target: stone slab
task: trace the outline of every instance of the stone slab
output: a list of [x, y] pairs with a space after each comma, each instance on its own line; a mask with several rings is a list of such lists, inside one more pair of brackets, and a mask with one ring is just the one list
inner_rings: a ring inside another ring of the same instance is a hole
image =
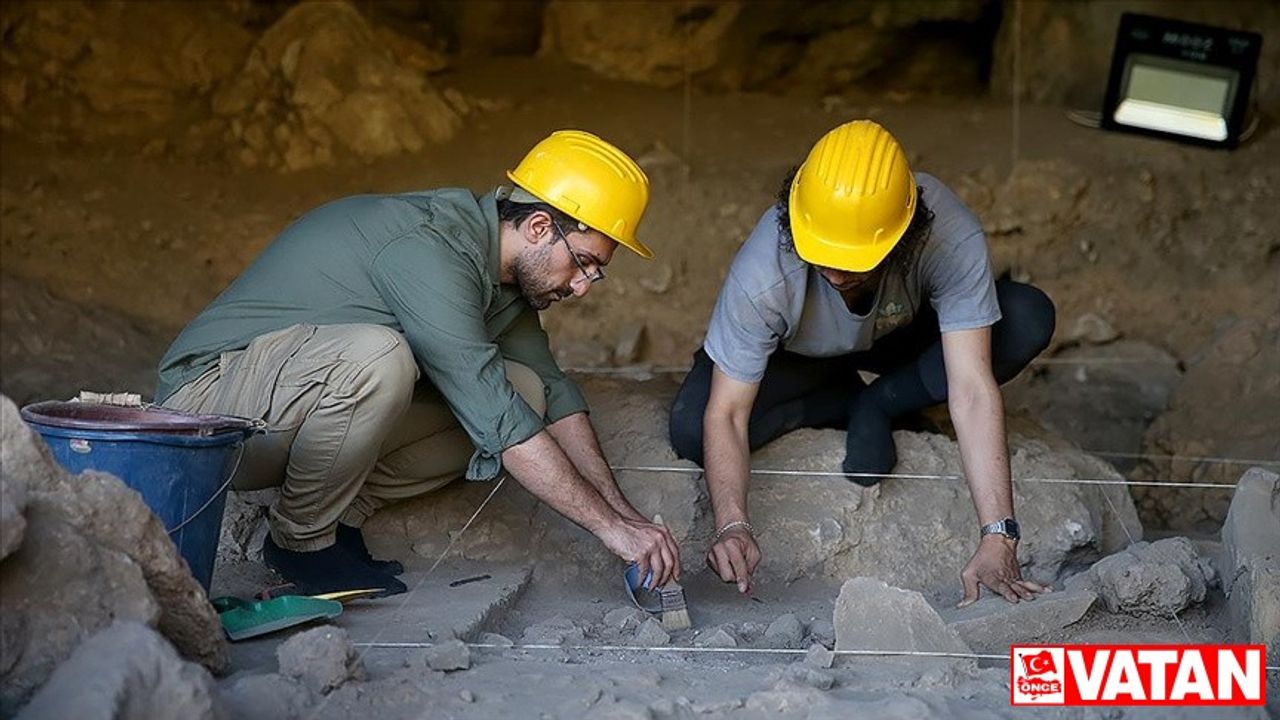
[[1010, 603], [999, 596], [988, 596], [966, 607], [945, 609], [939, 613], [943, 619], [970, 647], [979, 652], [1006, 652], [1011, 644], [1033, 640], [1072, 624], [1079, 620], [1096, 601], [1097, 595], [1089, 589], [1050, 593], [1038, 596], [1035, 600]]
[[968, 653], [970, 649], [927, 602], [921, 593], [891, 586], [876, 578], [858, 577], [845, 582], [836, 601], [833, 620], [836, 633], [836, 650], [882, 650]]
[[1267, 645], [1269, 658], [1280, 655], [1280, 474], [1256, 467], [1245, 472], [1238, 482], [1222, 530], [1224, 560], [1222, 573], [1235, 640]]

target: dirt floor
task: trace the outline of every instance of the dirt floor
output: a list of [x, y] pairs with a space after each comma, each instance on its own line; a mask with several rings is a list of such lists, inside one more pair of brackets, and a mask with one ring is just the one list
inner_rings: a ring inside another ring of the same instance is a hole
[[[123, 136], [84, 145], [4, 131], [0, 156], [0, 281], [3, 294], [0, 390], [18, 402], [70, 395], [77, 389], [152, 391], [151, 370], [170, 339], [292, 219], [327, 200], [350, 194], [455, 186], [487, 189], [550, 129], [577, 126], [600, 134], [635, 154], [652, 179], [652, 203], [641, 231], [658, 256], [651, 264], [625, 256], [594, 292], [544, 315], [553, 345], [566, 368], [681, 368], [698, 346], [726, 266], [789, 170], [823, 131], [851, 117], [871, 117], [891, 128], [910, 153], [914, 168], [936, 174], [964, 196], [987, 225], [998, 270], [1046, 289], [1059, 308], [1058, 331], [1050, 356], [1005, 389], [1017, 422], [1046, 425], [1094, 451], [1148, 453], [1144, 434], [1178, 389], [1185, 369], [1207, 354], [1231, 327], [1255, 323], [1269, 358], [1280, 312], [1280, 133], [1267, 121], [1247, 145], [1228, 154], [1072, 125], [1063, 110], [943, 96], [781, 96], [655, 89], [607, 80], [542, 59], [479, 60], [438, 76], [437, 83], [490, 102], [450, 141], [398, 159], [285, 174], [140, 152], [152, 138]], [[428, 577], [425, 565], [410, 569], [411, 596], [351, 606], [343, 619], [372, 679], [328, 694], [305, 717], [345, 717], [371, 711], [382, 717], [473, 717], [506, 715], [619, 717], [770, 716], [984, 717], [1007, 706], [1007, 664], [987, 660], [838, 658], [833, 668], [797, 664], [811, 642], [825, 639], [839, 585], [815, 579], [763, 586], [755, 603], [741, 599], [702, 573], [689, 577], [700, 633], [725, 626], [748, 647], [796, 651], [758, 656], [712, 649], [656, 652], [600, 648], [635, 644], [605, 617], [623, 605], [619, 580], [564, 583], [530, 565], [505, 568], [445, 564]], [[1058, 641], [1223, 640], [1222, 610], [1211, 602], [1181, 616], [1123, 623], [1095, 608]], [[397, 632], [396, 642], [435, 643], [451, 634], [481, 642], [489, 631], [527, 645], [560, 630], [560, 649], [475, 648], [467, 673], [421, 672], [425, 649], [385, 647], [387, 626], [403, 627], [407, 616], [422, 633]], [[1181, 424], [1175, 447], [1202, 448], [1202, 456], [1229, 453], [1231, 407], [1208, 406]], [[234, 647], [236, 680], [273, 667], [279, 636]], [[1280, 462], [1280, 415], [1242, 418], [1258, 428], [1255, 460]], [[217, 592], [246, 594], [269, 580], [253, 564], [220, 568]], [[1155, 535], [1215, 530], [1222, 517], [1191, 527], [1175, 514], [1143, 515]], [[777, 648], [764, 629], [788, 612], [805, 628], [794, 648]], [[1230, 369], [1258, 387], [1274, 387], [1277, 367], [1248, 358]], [[492, 574], [462, 603], [445, 582], [479, 573]], [[697, 647], [701, 633], [672, 636], [670, 647]], [[1140, 347], [1106, 360], [1116, 337]], [[1045, 710], [1045, 717], [1119, 717]], [[1140, 470], [1133, 458], [1117, 455], [1122, 471]], [[1174, 717], [1164, 711], [1123, 717]]]
[[[367, 671], [368, 682], [345, 686], [317, 701], [303, 717], [338, 718], [372, 710], [378, 717], [417, 718], [428, 703], [437, 717], [508, 717], [514, 707], [531, 717], [713, 718], [787, 717], [806, 718], [866, 717], [920, 718], [991, 717], [1202, 718], [1203, 708], [1114, 709], [1113, 714], [1057, 709], [1008, 709], [1007, 649], [976, 660], [952, 657], [868, 657], [845, 653], [826, 664], [807, 656], [813, 644], [831, 644], [831, 618], [840, 583], [812, 579], [762, 582], [751, 602], [703, 571], [685, 579], [686, 594], [697, 601], [691, 612], [694, 629], [670, 633], [670, 640], [645, 641], [636, 630], [635, 610], [621, 604], [619, 587], [606, 582], [568, 585], [527, 580], [531, 568], [447, 561], [429, 575], [425, 566], [413, 567], [405, 578], [413, 592], [409, 597], [352, 603], [335, 624], [346, 629]], [[1228, 641], [1223, 630], [1221, 598], [1183, 612], [1176, 619], [1119, 617], [1096, 607], [1070, 627], [1039, 638], [1052, 643], [1219, 643]], [[232, 658], [238, 673], [223, 683], [233, 688], [239, 678], [275, 671], [277, 650], [288, 632], [234, 644]], [[466, 672], [427, 672], [431, 649], [456, 635], [471, 642]], [[792, 641], [774, 633], [774, 623], [790, 613], [803, 629]], [[1256, 709], [1236, 708], [1214, 717], [1267, 717]], [[447, 583], [481, 574], [491, 578], [453, 589]], [[723, 630], [735, 639], [731, 647], [709, 639]], [[219, 591], [234, 590], [234, 580]]]

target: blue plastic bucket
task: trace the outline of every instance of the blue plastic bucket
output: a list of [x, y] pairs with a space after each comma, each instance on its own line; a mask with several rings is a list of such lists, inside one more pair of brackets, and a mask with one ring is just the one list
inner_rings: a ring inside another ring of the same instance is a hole
[[57, 461], [73, 475], [91, 469], [110, 473], [141, 494], [148, 507], [159, 517], [196, 579], [209, 590], [219, 539], [227, 488], [242, 455], [245, 440], [261, 428], [255, 421], [227, 416], [194, 415], [157, 408], [123, 407], [88, 403], [47, 401], [22, 408], [22, 417], [42, 436]]

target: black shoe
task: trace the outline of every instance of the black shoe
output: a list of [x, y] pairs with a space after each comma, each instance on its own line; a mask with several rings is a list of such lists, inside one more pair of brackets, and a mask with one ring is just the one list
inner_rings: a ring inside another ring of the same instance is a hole
[[352, 555], [371, 567], [382, 572], [395, 576], [403, 574], [405, 570], [403, 565], [397, 560], [378, 560], [373, 558], [365, 543], [361, 529], [337, 523], [336, 544], [343, 547]]
[[266, 564], [296, 586], [298, 594], [311, 595], [361, 589], [381, 589], [375, 597], [384, 597], [403, 593], [407, 591], [405, 584], [393, 576], [370, 567], [337, 544], [315, 551], [306, 552], [294, 551], [280, 548], [268, 534], [263, 545], [263, 557]]

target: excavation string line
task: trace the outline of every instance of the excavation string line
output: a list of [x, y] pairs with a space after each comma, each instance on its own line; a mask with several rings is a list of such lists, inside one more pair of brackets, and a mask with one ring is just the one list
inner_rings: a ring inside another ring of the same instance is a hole
[[[771, 476], [826, 477], [848, 478], [855, 477], [913, 480], [945, 480], [949, 481], [964, 480], [964, 476], [953, 474], [877, 473], [752, 468], [749, 472], [753, 475]], [[1238, 485], [1229, 483], [1186, 483], [1162, 481], [1136, 481], [1124, 479], [1090, 478], [1056, 478], [1026, 477], [1012, 479], [1016, 482], [1024, 482], [1050, 484], [1105, 485], [1212, 489], [1234, 489]], [[679, 473], [697, 475], [703, 474], [702, 468], [657, 465], [653, 466], [610, 466], [614, 472]]]
[[[650, 653], [748, 654], [767, 655], [806, 655], [808, 650], [776, 648], [735, 648], [684, 646], [588, 645], [584, 644], [559, 645], [555, 644], [527, 644], [463, 643], [467, 648], [530, 651], [574, 650], [579, 651]], [[904, 650], [851, 649], [829, 651], [836, 656], [873, 656], [877, 657], [894, 656], [993, 660], [1009, 662], [1010, 658], [1007, 654]], [[352, 642], [355, 647], [367, 649], [430, 649], [440, 644], [431, 642], [370, 642]], [[1280, 672], [1280, 666], [1263, 666], [1267, 672]]]
[[[689, 370], [689, 366], [660, 366], [635, 365], [631, 366], [574, 366], [562, 368], [565, 372], [588, 375], [623, 375], [649, 373], [654, 374], [686, 374]], [[1030, 365], [1174, 365], [1177, 361], [1161, 360], [1154, 360], [1147, 358], [1084, 357], [1082, 358], [1037, 358], [1030, 361]]]

